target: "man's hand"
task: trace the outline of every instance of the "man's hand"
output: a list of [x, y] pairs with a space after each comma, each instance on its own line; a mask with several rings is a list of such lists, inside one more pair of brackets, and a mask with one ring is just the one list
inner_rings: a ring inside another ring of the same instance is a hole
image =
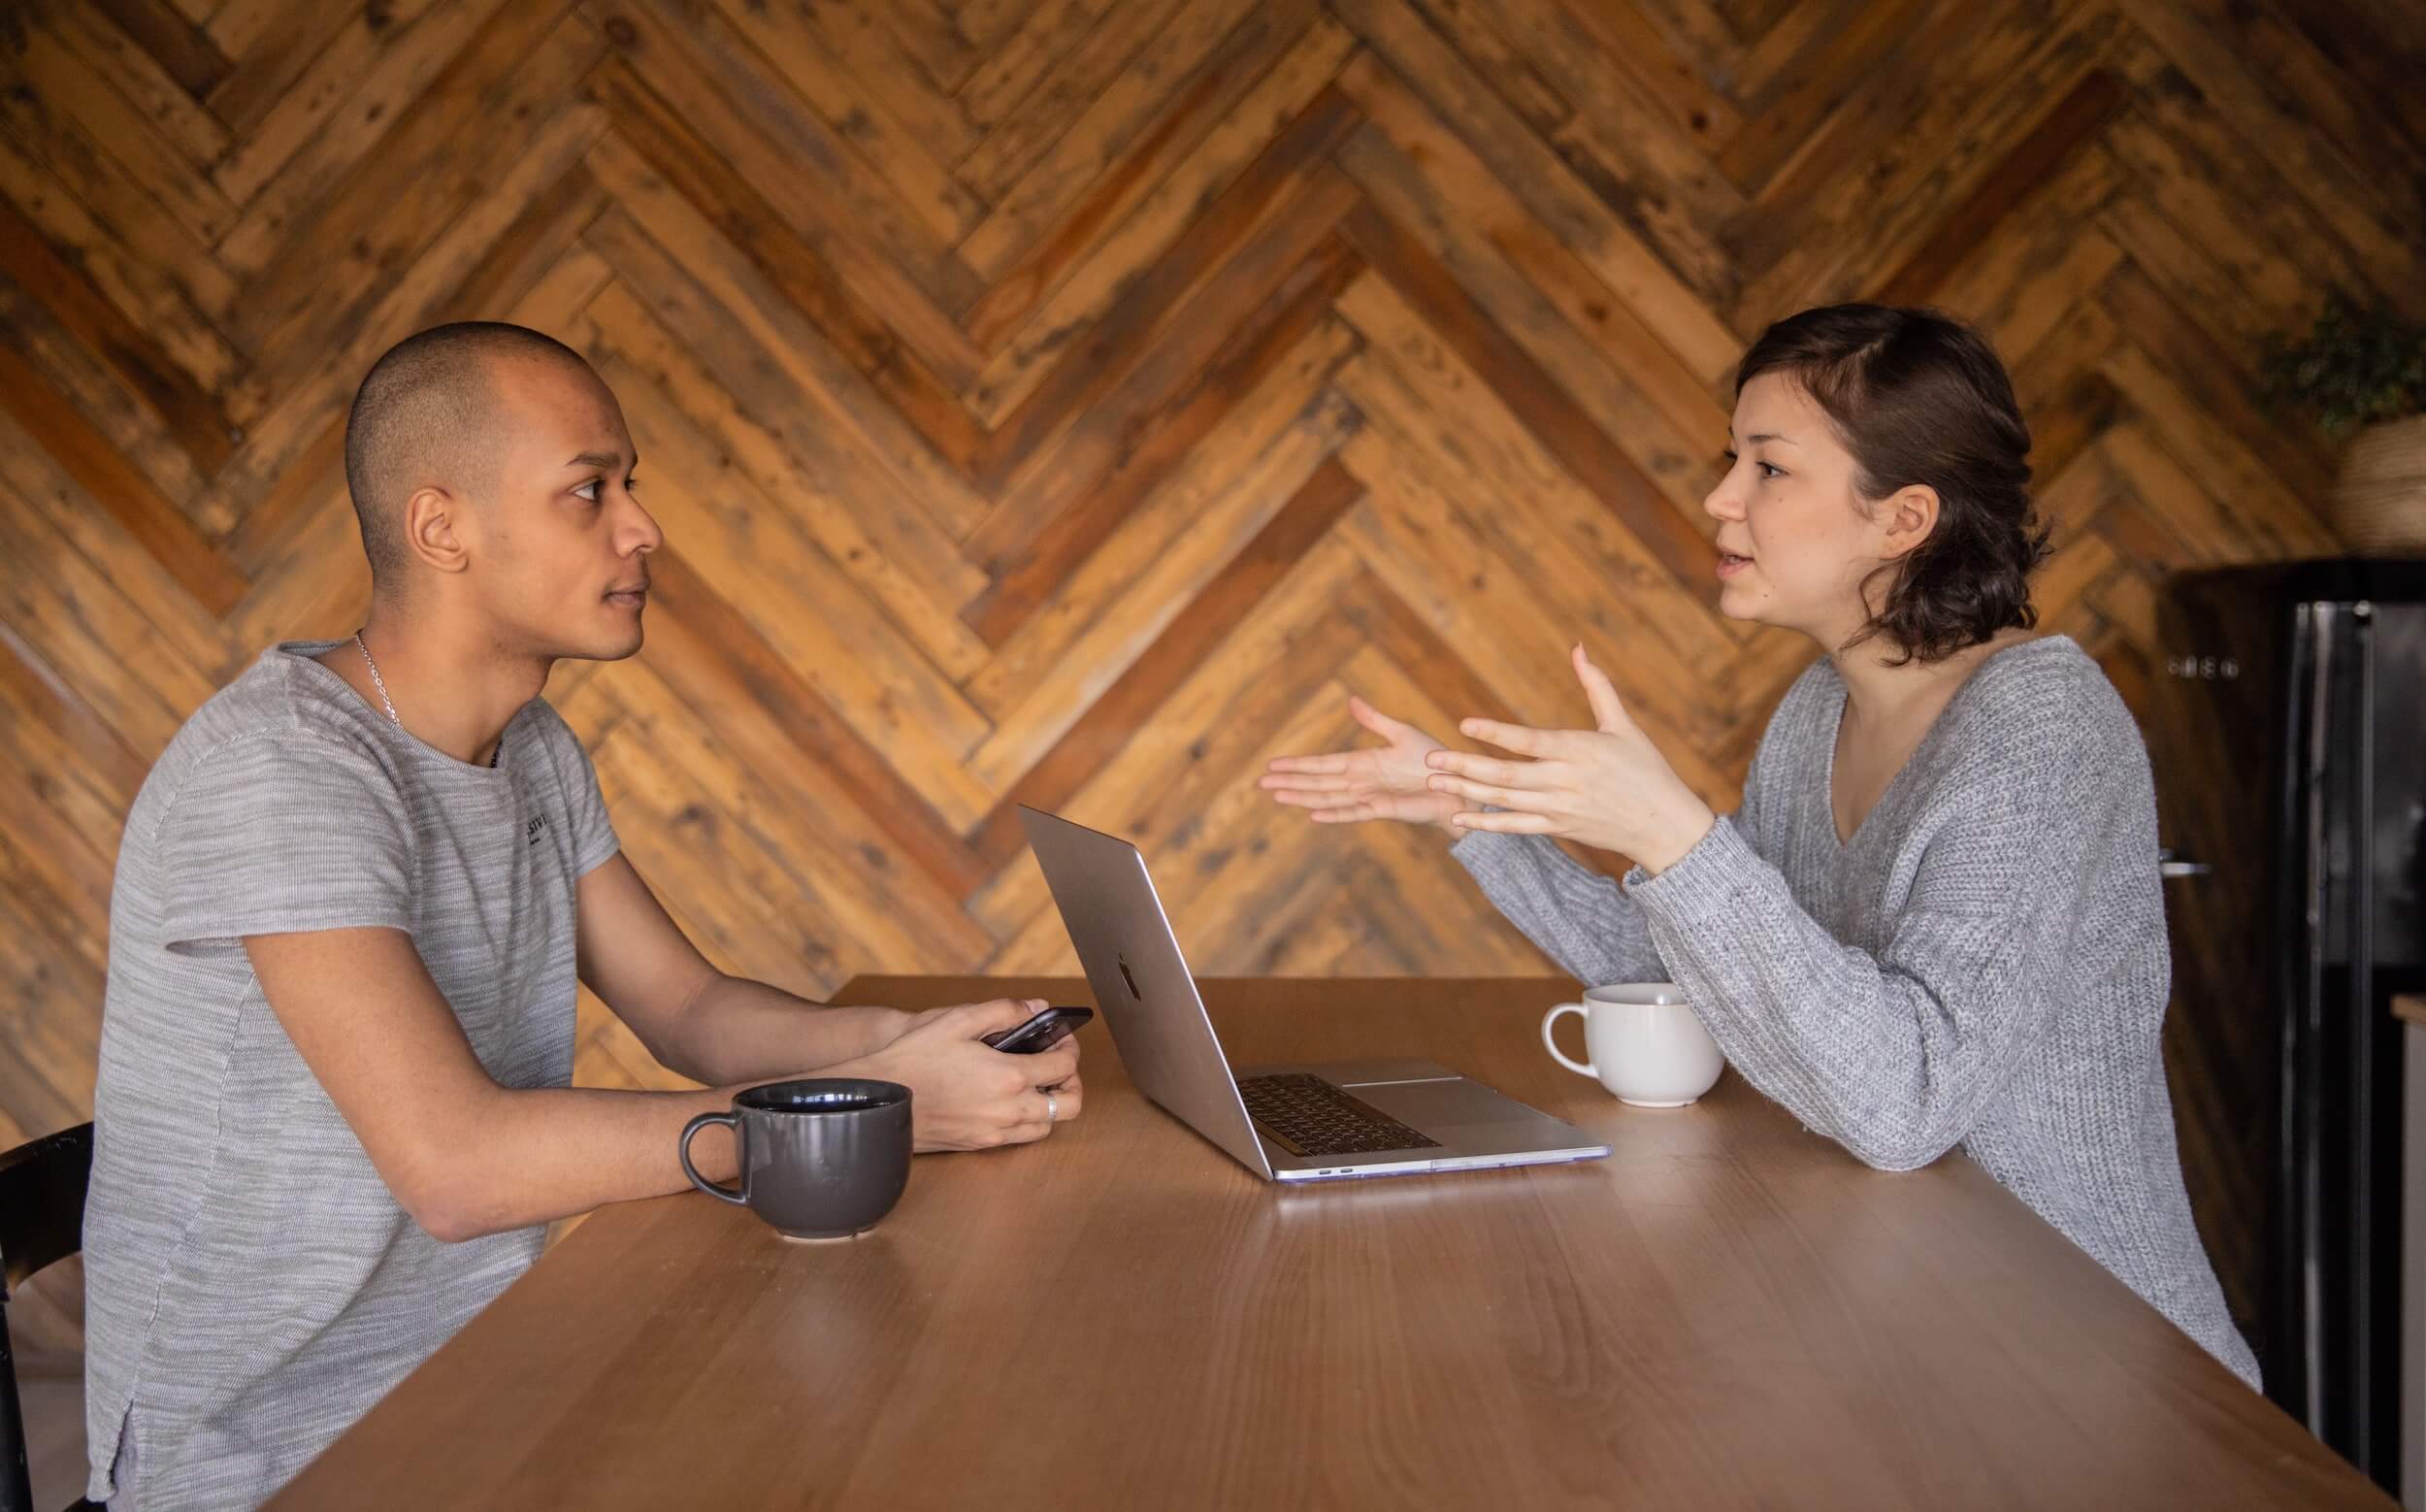
[[904, 1084], [913, 1090], [914, 1139], [918, 1151], [972, 1150], [1038, 1140], [1080, 1112], [1084, 1094], [1077, 1074], [1079, 1051], [1075, 1035], [1034, 1056], [1006, 1054], [983, 1043], [982, 1035], [1016, 1027], [1049, 1005], [1042, 1000], [999, 1000], [914, 1014], [907, 1029], [877, 1052], [818, 1073], [833, 1076], [861, 1075]]

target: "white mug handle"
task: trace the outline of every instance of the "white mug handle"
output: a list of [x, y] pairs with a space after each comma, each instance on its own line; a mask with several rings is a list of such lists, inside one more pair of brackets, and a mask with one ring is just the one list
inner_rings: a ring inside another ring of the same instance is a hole
[[1542, 1036], [1546, 1047], [1553, 1058], [1565, 1068], [1580, 1074], [1596, 1078], [1598, 1073], [1590, 1063], [1579, 1063], [1563, 1053], [1556, 1042], [1554, 1033], [1556, 1023], [1561, 1014], [1574, 1013], [1589, 1020], [1588, 1005], [1578, 1003], [1558, 1004], [1546, 1014], [1542, 1024]]

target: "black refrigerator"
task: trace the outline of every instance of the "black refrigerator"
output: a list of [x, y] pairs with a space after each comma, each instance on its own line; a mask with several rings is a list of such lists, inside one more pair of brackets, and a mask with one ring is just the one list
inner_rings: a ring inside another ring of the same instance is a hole
[[2158, 797], [2176, 977], [2164, 1042], [2191, 1203], [2237, 1319], [2262, 1363], [2267, 1395], [2388, 1491], [2397, 1489], [2401, 1451], [2402, 1030], [2389, 1000], [2426, 981], [2426, 560], [2321, 560], [2200, 572], [2174, 578], [2160, 600], [2161, 657], [2146, 725]]

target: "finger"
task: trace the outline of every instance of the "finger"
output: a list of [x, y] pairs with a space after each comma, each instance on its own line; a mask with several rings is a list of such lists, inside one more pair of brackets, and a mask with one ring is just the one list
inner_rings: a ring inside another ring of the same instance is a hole
[[1273, 794], [1275, 801], [1287, 805], [1317, 809], [1335, 808], [1361, 805], [1365, 800], [1335, 793], [1303, 793], [1293, 790], [1276, 790]]
[[1079, 1057], [1072, 1038], [1065, 1038], [1049, 1049], [1027, 1058], [1032, 1064], [1024, 1068], [1024, 1080], [1033, 1087], [1052, 1086], [1077, 1075]]
[[1553, 742], [1553, 733], [1526, 727], [1484, 719], [1469, 719], [1462, 722], [1460, 730], [1468, 737], [1518, 754], [1536, 757], [1547, 754]]
[[1572, 652], [1576, 671], [1586, 692], [1598, 729], [1603, 732], [1615, 732], [1625, 728], [1628, 723], [1621, 697], [1609, 678], [1592, 661], [1580, 641]]
[[1541, 813], [1518, 811], [1491, 812], [1460, 812], [1453, 816], [1453, 822], [1461, 829], [1512, 835], [1538, 835], [1556, 833], [1556, 821]]
[[1471, 754], [1445, 750], [1432, 753], [1428, 760], [1431, 769], [1475, 780], [1517, 786], [1530, 785], [1528, 777], [1538, 776], [1540, 764], [1535, 762], [1516, 762]]
[[1427, 780], [1430, 790], [1455, 795], [1476, 805], [1492, 805], [1514, 809], [1532, 810], [1542, 801], [1539, 795], [1521, 790], [1513, 790], [1445, 774], [1436, 774]]
[[953, 1033], [963, 1037], [975, 1039], [992, 1033], [1016, 1027], [1049, 1005], [1042, 1000], [999, 999], [961, 1006], [946, 1016]]
[[1383, 713], [1360, 697], [1352, 695], [1349, 702], [1350, 712], [1359, 724], [1370, 732], [1387, 740], [1394, 740], [1409, 728], [1402, 722]]
[[1315, 808], [1310, 816], [1316, 823], [1332, 824], [1358, 823], [1384, 819], [1390, 817], [1376, 803], [1361, 801], [1331, 806]]
[[1332, 774], [1346, 772], [1350, 756], [1342, 752], [1314, 755], [1274, 757], [1267, 763], [1267, 770], [1273, 772], [1292, 772]]
[[1354, 784], [1353, 779], [1343, 776], [1301, 774], [1297, 773], [1279, 774], [1267, 774], [1259, 779], [1260, 786], [1267, 790], [1275, 791], [1284, 789], [1302, 792], [1333, 792], [1349, 790]]

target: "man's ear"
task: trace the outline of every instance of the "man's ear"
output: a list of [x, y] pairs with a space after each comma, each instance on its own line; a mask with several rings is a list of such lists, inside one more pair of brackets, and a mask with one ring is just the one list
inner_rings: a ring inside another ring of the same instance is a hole
[[469, 553], [457, 526], [467, 501], [443, 486], [432, 484], [417, 489], [407, 499], [404, 509], [405, 542], [410, 553], [439, 572], [461, 573], [468, 565]]

